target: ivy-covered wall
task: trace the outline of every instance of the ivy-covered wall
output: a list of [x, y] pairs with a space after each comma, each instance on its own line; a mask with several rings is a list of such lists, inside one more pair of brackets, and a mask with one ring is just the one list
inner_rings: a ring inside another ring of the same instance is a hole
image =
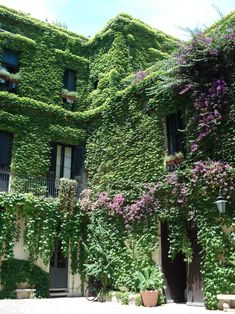
[[[91, 264], [100, 258], [101, 262], [97, 276], [101, 276], [102, 271], [108, 273], [110, 278], [117, 278], [114, 284], [123, 279], [122, 284], [132, 289], [135, 285], [134, 278], [128, 275], [128, 271], [123, 271], [123, 276], [118, 275], [116, 265], [132, 265], [139, 260], [134, 256], [131, 263], [124, 243], [120, 244], [125, 253], [121, 263], [113, 257], [120, 254], [121, 248], [115, 248], [115, 253], [108, 248], [119, 234], [121, 242], [124, 230], [128, 233], [124, 236], [131, 242], [133, 236], [139, 238], [143, 237], [142, 248], [147, 246], [144, 240], [147, 235], [151, 234], [151, 228], [145, 233], [144, 227], [156, 219], [167, 222], [169, 227], [170, 255], [173, 259], [178, 253], [182, 253], [189, 264], [193, 257], [192, 245], [189, 233], [191, 228], [197, 228], [197, 241], [202, 247], [201, 255], [202, 261], [201, 268], [206, 306], [211, 309], [217, 306], [216, 295], [220, 293], [231, 293], [234, 289], [234, 218], [234, 158], [235, 154], [234, 137], [234, 40], [235, 36], [234, 23], [235, 17], [234, 12], [206, 32], [195, 35], [190, 42], [183, 44], [165, 60], [161, 60], [143, 71], [140, 65], [133, 73], [128, 72], [128, 58], [121, 63], [122, 58], [128, 51], [124, 38], [119, 34], [114, 37], [113, 45], [109, 52], [115, 47], [120, 47], [120, 60], [115, 54], [109, 55], [115, 68], [102, 74], [97, 90], [90, 94], [93, 107], [103, 101], [108, 105], [108, 110], [102, 114], [102, 119], [91, 126], [87, 143], [88, 184], [93, 191], [93, 198], [87, 193], [84, 201], [89, 211], [94, 232], [90, 228], [90, 244], [93, 249], [88, 256]], [[185, 141], [184, 161], [178, 170], [169, 175], [164, 164], [169, 156], [165, 156], [165, 136], [164, 123], [166, 116], [180, 111], [185, 124], [181, 131], [184, 135]], [[105, 238], [101, 249], [95, 250], [99, 243], [96, 224], [102, 219], [109, 221], [115, 214], [117, 231], [113, 228], [113, 223], [107, 224], [105, 230], [99, 231]], [[227, 213], [223, 218], [216, 211], [215, 200], [220, 193], [227, 200]], [[92, 67], [98, 71], [101, 65], [94, 60]], [[107, 269], [103, 266], [111, 263], [114, 267]], [[151, 187], [147, 193], [142, 193], [146, 190], [149, 183]], [[230, 227], [225, 235], [224, 226]], [[124, 220], [120, 228], [120, 216]], [[141, 224], [140, 230], [134, 228]], [[135, 239], [135, 245], [140, 244]]]
[[[137, 291], [137, 281], [133, 275], [136, 269], [153, 266], [151, 255], [158, 245], [157, 233], [159, 221], [165, 221], [169, 224], [170, 255], [172, 259], [180, 251], [189, 263], [192, 258], [192, 247], [187, 233], [189, 224], [196, 224], [199, 231], [197, 236], [203, 252], [202, 270], [206, 303], [209, 308], [216, 308], [216, 293], [231, 292], [234, 287], [234, 275], [231, 261], [234, 245], [234, 106], [234, 13], [223, 19], [204, 33], [197, 34], [189, 43], [183, 43], [125, 14], [120, 15], [109, 22], [103, 30], [90, 40], [50, 24], [37, 21], [28, 16], [0, 6], [0, 27], [6, 31], [0, 32], [0, 60], [4, 48], [9, 48], [20, 52], [20, 72], [16, 94], [0, 91], [0, 130], [12, 132], [14, 137], [11, 171], [17, 175], [46, 176], [50, 162], [50, 143], [55, 142], [72, 145], [86, 144], [86, 164], [89, 188], [80, 204], [76, 205], [73, 183], [67, 183], [73, 193], [65, 186], [59, 201], [50, 202], [26, 195], [1, 195], [0, 202], [1, 209], [0, 223], [9, 227], [1, 229], [1, 250], [6, 257], [12, 257], [12, 248], [18, 236], [16, 212], [21, 212], [26, 220], [25, 240], [32, 260], [40, 255], [48, 263], [52, 252], [57, 224], [62, 224], [62, 242], [64, 253], [68, 254], [69, 242], [72, 247], [72, 267], [74, 272], [79, 271], [82, 276], [91, 275], [108, 282], [115, 289], [123, 285], [132, 291]], [[180, 111], [184, 120], [185, 156], [179, 169], [170, 176], [164, 164], [166, 133], [164, 127], [166, 116]], [[62, 107], [61, 94], [63, 83], [63, 72], [67, 68], [77, 71], [77, 98], [74, 113]], [[230, 207], [224, 219], [214, 212], [214, 202], [221, 189]], [[224, 225], [229, 226], [230, 232], [226, 237], [222, 229]], [[4, 246], [7, 238], [11, 239], [10, 246]], [[224, 280], [218, 281], [215, 269]]]
[[[45, 176], [49, 167], [50, 147], [50, 142], [60, 142], [66, 144], [84, 144], [86, 140], [86, 130], [90, 121], [101, 112], [105, 112], [108, 99], [104, 100], [105, 90], [109, 85], [113, 85], [128, 73], [145, 67], [160, 58], [152, 56], [150, 49], [158, 47], [159, 51], [165, 56], [177, 45], [177, 40], [165, 35], [161, 32], [155, 31], [143, 23], [125, 15], [121, 15], [109, 23], [103, 31], [91, 40], [50, 24], [41, 22], [11, 9], [1, 6], [0, 11], [1, 38], [0, 59], [5, 48], [19, 52], [20, 67], [19, 74], [19, 80], [16, 91], [16, 95], [0, 91], [0, 112], [1, 130], [11, 131], [14, 135], [12, 171], [24, 175], [40, 175]], [[63, 85], [64, 69], [76, 70], [77, 82], [76, 90], [78, 97], [74, 105], [74, 113], [67, 111], [63, 104], [61, 96]], [[136, 37], [136, 42], [132, 43], [130, 48], [127, 40], [128, 36], [132, 38]], [[99, 80], [98, 89], [92, 92], [94, 80]], [[128, 49], [129, 58], [124, 54]], [[112, 90], [106, 92], [113, 94]], [[88, 109], [93, 107], [93, 111]]]

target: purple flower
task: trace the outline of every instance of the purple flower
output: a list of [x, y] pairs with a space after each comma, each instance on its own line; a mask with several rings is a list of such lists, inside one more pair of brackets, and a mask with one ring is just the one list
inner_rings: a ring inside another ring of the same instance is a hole
[[112, 201], [112, 202], [109, 203], [108, 206], [114, 213], [119, 214], [123, 214], [123, 213], [125, 209], [124, 204], [125, 200], [125, 196], [124, 195], [120, 193], [120, 194], [115, 195]]
[[198, 144], [194, 143], [193, 143], [190, 148], [191, 152], [193, 152], [197, 151], [199, 147]]
[[135, 73], [134, 77], [134, 81], [135, 83], [140, 81], [144, 79], [147, 75], [148, 74], [144, 71], [140, 71], [136, 73]]

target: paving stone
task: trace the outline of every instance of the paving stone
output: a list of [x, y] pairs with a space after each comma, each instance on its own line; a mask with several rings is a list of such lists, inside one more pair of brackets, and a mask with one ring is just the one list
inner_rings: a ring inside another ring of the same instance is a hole
[[0, 314], [156, 314], [211, 314], [218, 313], [216, 314], [224, 313], [221, 311], [209, 311], [202, 307], [188, 306], [184, 304], [168, 304], [152, 308], [139, 307], [131, 305], [123, 305], [116, 303], [106, 302], [104, 303], [87, 301], [85, 298], [57, 298], [55, 299], [37, 299], [15, 300], [0, 300]]

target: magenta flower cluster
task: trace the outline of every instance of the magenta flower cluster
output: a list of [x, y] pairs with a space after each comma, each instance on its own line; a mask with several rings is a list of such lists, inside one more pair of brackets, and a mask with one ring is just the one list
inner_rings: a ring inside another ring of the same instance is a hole
[[144, 71], [138, 71], [138, 72], [134, 74], [134, 83], [137, 83], [143, 80], [147, 75], [148, 74]]
[[130, 226], [133, 222], [138, 221], [144, 217], [147, 217], [155, 213], [159, 213], [161, 209], [177, 206], [181, 208], [193, 209], [193, 200], [196, 195], [196, 191], [200, 190], [200, 198], [211, 196], [212, 194], [214, 198], [221, 191], [224, 197], [226, 197], [229, 202], [235, 190], [235, 173], [232, 167], [228, 164], [217, 161], [199, 161], [194, 164], [192, 170], [186, 173], [178, 172], [173, 172], [168, 175], [165, 182], [158, 183], [153, 186], [148, 186], [142, 197], [138, 199], [130, 204], [128, 204], [126, 197], [121, 193], [117, 194], [113, 197], [109, 197], [106, 192], [101, 192], [95, 201], [91, 201], [91, 190], [84, 190], [81, 200], [81, 205], [84, 210], [89, 212], [100, 209], [105, 210], [112, 215], [118, 215], [123, 218], [126, 226]]
[[192, 168], [191, 183], [192, 187], [204, 186], [203, 190], [206, 195], [209, 191], [217, 194], [221, 191], [228, 200], [230, 199], [234, 191], [235, 187], [235, 176], [233, 168], [229, 164], [217, 161], [218, 162], [206, 161], [200, 161], [195, 163], [193, 170]]
[[158, 200], [156, 196], [156, 187], [151, 187], [149, 186], [146, 191], [141, 198], [130, 204], [128, 204], [124, 195], [120, 193], [116, 195], [112, 198], [108, 196], [107, 192], [101, 192], [98, 196], [97, 200], [93, 201], [91, 199], [91, 190], [84, 190], [82, 194], [81, 201], [80, 201], [82, 209], [89, 212], [102, 208], [108, 210], [112, 214], [114, 214], [122, 216], [127, 224], [134, 221], [138, 220], [146, 214], [154, 213], [159, 209], [160, 205]]
[[228, 104], [227, 100], [228, 88], [225, 81], [223, 79], [219, 79], [212, 83], [209, 87], [206, 93], [201, 93], [195, 100], [194, 106], [196, 110], [196, 116], [198, 131], [198, 135], [195, 142], [191, 146], [191, 152], [197, 151], [199, 147], [200, 141], [210, 135], [215, 135], [217, 130], [218, 125], [221, 123], [222, 117], [222, 112], [224, 112]]
[[176, 56], [178, 67], [178, 74], [184, 83], [179, 92], [179, 94], [184, 94], [190, 92], [193, 98], [195, 112], [194, 120], [197, 130], [194, 141], [192, 143], [190, 149], [193, 154], [202, 148], [202, 142], [208, 137], [216, 139], [217, 130], [222, 120], [228, 104], [228, 95], [229, 89], [224, 77], [226, 77], [226, 71], [229, 66], [233, 69], [233, 64], [222, 64], [221, 57], [226, 46], [230, 47], [233, 45], [232, 40], [234, 37], [234, 30], [228, 29], [227, 32], [220, 37], [207, 37], [204, 33], [200, 33], [194, 36], [191, 42], [184, 45], [181, 50]]
[[187, 185], [186, 181], [181, 180], [178, 175], [177, 172], [173, 172], [167, 176], [167, 181], [171, 195], [169, 201], [174, 203], [175, 202], [180, 206], [182, 206], [186, 204], [187, 202], [187, 198], [191, 193], [191, 191]]

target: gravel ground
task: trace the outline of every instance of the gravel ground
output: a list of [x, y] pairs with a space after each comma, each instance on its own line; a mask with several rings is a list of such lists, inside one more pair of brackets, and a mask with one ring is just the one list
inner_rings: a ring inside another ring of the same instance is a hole
[[195, 314], [199, 313], [204, 314], [210, 314], [215, 313], [219, 314], [224, 312], [218, 311], [209, 311], [202, 307], [189, 306], [182, 304], [169, 304], [163, 305], [158, 307], [150, 308], [139, 307], [131, 305], [122, 305], [117, 303], [105, 302], [107, 303], [93, 302], [88, 301], [84, 298], [57, 298], [55, 299], [37, 299], [15, 300], [0, 300], [0, 314], [76, 314], [127, 314], [150, 314], [155, 313], [164, 314], [168, 313], [179, 314]]

